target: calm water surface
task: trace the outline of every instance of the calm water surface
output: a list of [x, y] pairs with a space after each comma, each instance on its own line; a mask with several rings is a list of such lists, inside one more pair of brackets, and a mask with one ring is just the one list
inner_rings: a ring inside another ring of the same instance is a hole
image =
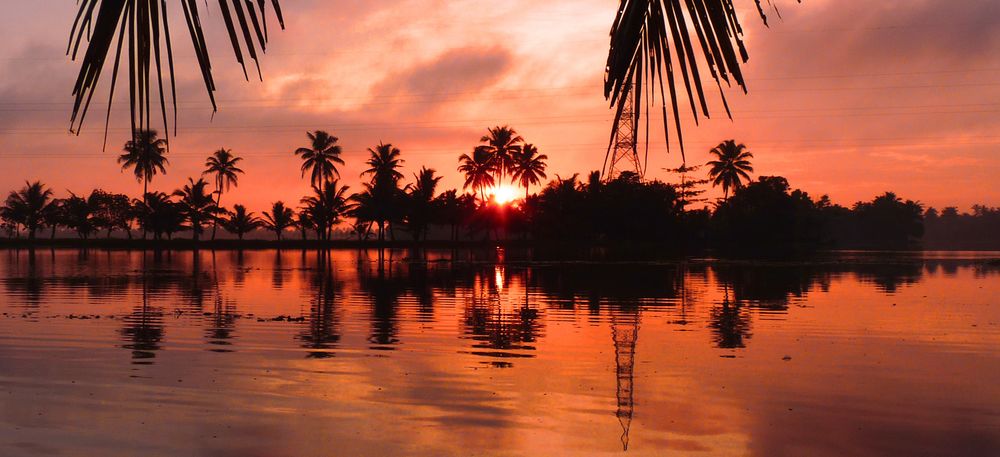
[[863, 456], [868, 455], [1000, 455], [1000, 274], [995, 254], [928, 254], [899, 259], [849, 253], [834, 261], [806, 264], [521, 262], [492, 254], [391, 252], [381, 263], [375, 252], [116, 252], [45, 249], [0, 252], [0, 456], [22, 456], [641, 455]]

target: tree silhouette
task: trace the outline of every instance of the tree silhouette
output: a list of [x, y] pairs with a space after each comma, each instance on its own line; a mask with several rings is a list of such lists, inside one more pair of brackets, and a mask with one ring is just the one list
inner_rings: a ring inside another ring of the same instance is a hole
[[384, 241], [384, 234], [387, 222], [392, 235], [392, 224], [402, 218], [401, 206], [402, 200], [402, 192], [398, 185], [403, 176], [398, 170], [403, 161], [399, 158], [401, 154], [400, 150], [389, 144], [380, 144], [373, 149], [369, 148], [370, 157], [366, 163], [371, 167], [363, 172], [361, 176], [370, 175], [370, 182], [365, 186], [368, 196], [361, 196], [362, 200], [358, 201], [359, 205], [371, 205], [362, 212], [371, 216], [373, 221], [379, 225], [379, 242]]
[[290, 208], [286, 207], [282, 201], [277, 201], [272, 204], [272, 210], [263, 212], [263, 224], [266, 229], [275, 232], [278, 241], [280, 241], [285, 230], [295, 225], [295, 216], [294, 211]]
[[495, 180], [492, 174], [494, 165], [492, 158], [489, 152], [482, 148], [475, 148], [471, 156], [465, 153], [459, 157], [460, 165], [457, 170], [465, 175], [463, 190], [470, 188], [479, 195], [481, 200], [485, 201], [485, 197], [483, 193], [484, 188], [495, 186]]
[[339, 139], [322, 130], [318, 130], [314, 132], [306, 132], [311, 142], [310, 147], [298, 148], [294, 153], [302, 158], [303, 162], [301, 169], [303, 178], [308, 170], [311, 174], [310, 182], [312, 186], [322, 191], [327, 183], [334, 179], [340, 177], [336, 164], [344, 165], [344, 161], [340, 157], [342, 152], [341, 147], [336, 144]]
[[538, 150], [533, 144], [527, 144], [522, 147], [520, 151], [514, 155], [512, 174], [513, 180], [525, 188], [525, 200], [527, 200], [529, 193], [529, 185], [539, 185], [542, 179], [546, 179], [547, 175], [545, 174], [547, 155], [539, 154]]
[[237, 204], [229, 215], [225, 221], [224, 228], [229, 232], [237, 235], [238, 239], [242, 241], [245, 235], [257, 229], [262, 225], [261, 220], [252, 212], [248, 212], [245, 206]]
[[27, 182], [22, 189], [10, 192], [2, 211], [5, 219], [14, 223], [24, 226], [28, 233], [29, 239], [35, 239], [36, 232], [43, 222], [43, 218], [46, 212], [46, 208], [51, 204], [52, 191], [39, 181], [31, 183]]
[[352, 207], [347, 198], [348, 186], [339, 187], [336, 180], [329, 183], [325, 189], [313, 188], [315, 195], [304, 197], [301, 201], [303, 212], [308, 218], [312, 227], [316, 230], [318, 240], [329, 240], [332, 228], [341, 222], [341, 218], [349, 212]]
[[436, 170], [423, 167], [419, 173], [414, 175], [415, 183], [407, 186], [407, 225], [413, 233], [415, 240], [426, 239], [427, 227], [437, 217], [438, 207], [435, 196], [437, 186], [442, 177], [436, 175]]
[[710, 168], [709, 173], [713, 186], [722, 186], [724, 191], [724, 201], [728, 199], [730, 189], [738, 189], [743, 187], [745, 181], [751, 181], [749, 174], [753, 172], [753, 168], [748, 160], [754, 157], [744, 144], [738, 144], [733, 140], [726, 140], [709, 151], [716, 159], [707, 163]]
[[167, 174], [165, 167], [169, 162], [165, 155], [167, 151], [167, 141], [159, 138], [156, 130], [140, 130], [134, 133], [133, 138], [125, 144], [124, 153], [118, 157], [117, 162], [122, 166], [122, 170], [131, 168], [137, 180], [143, 184], [143, 195], [148, 194], [148, 185], [157, 173]]
[[[202, 175], [212, 175], [213, 177], [216, 190], [216, 206], [221, 207], [221, 199], [224, 191], [234, 187], [238, 186], [238, 175], [245, 172], [237, 165], [244, 159], [233, 155], [231, 150], [220, 148], [209, 157], [204, 164], [206, 168]], [[215, 239], [218, 226], [218, 219], [213, 225], [212, 240]]]
[[206, 191], [208, 184], [204, 179], [194, 180], [189, 178], [188, 183], [180, 189], [174, 191], [173, 195], [180, 198], [178, 207], [185, 220], [189, 223], [193, 240], [198, 241], [203, 230], [203, 226], [205, 222], [217, 216], [221, 211], [210, 194]]
[[404, 177], [398, 170], [404, 161], [400, 157], [402, 152], [390, 144], [386, 144], [380, 143], [377, 147], [368, 149], [370, 156], [366, 163], [370, 167], [362, 173], [362, 177], [366, 175], [371, 175], [371, 184], [378, 186], [381, 184], [391, 182], [397, 182]]
[[513, 173], [515, 162], [515, 158], [521, 151], [523, 140], [514, 129], [508, 126], [497, 126], [488, 129], [488, 134], [483, 136], [480, 140], [483, 144], [477, 147], [477, 150], [481, 150], [490, 157], [490, 161], [499, 175], [501, 181], [508, 175]]

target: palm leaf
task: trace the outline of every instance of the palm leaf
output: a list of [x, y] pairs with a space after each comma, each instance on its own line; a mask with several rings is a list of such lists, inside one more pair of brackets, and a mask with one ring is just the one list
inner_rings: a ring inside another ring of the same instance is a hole
[[[127, 56], [131, 121], [133, 132], [150, 129], [152, 104], [150, 100], [153, 92], [151, 81], [155, 76], [161, 117], [165, 128], [169, 131], [164, 80], [164, 71], [169, 81], [176, 134], [176, 88], [172, 45], [167, 10], [167, 0], [80, 0], [76, 17], [71, 30], [67, 53], [75, 61], [80, 54], [81, 47], [85, 45], [79, 74], [73, 89], [75, 99], [72, 112], [70, 130], [79, 135], [112, 49], [115, 49], [113, 70], [105, 132], [105, 140], [123, 49]], [[267, 0], [218, 0], [236, 58], [247, 76], [244, 48], [260, 74], [258, 54], [265, 52], [268, 39], [266, 18]], [[214, 112], [218, 109], [214, 94], [216, 89], [197, 0], [179, 0], [198, 63]], [[284, 22], [278, 0], [270, 0], [279, 23], [284, 29]], [[166, 64], [162, 61], [165, 52]]]
[[[642, 97], [656, 97], [652, 87], [658, 86], [662, 104], [665, 140], [669, 151], [669, 119], [667, 105], [668, 100], [682, 156], [684, 152], [678, 92], [684, 90], [689, 101], [689, 108], [696, 124], [701, 117], [710, 118], [707, 98], [701, 81], [702, 65], [706, 67], [719, 89], [721, 100], [728, 116], [732, 116], [721, 85], [724, 81], [728, 87], [734, 84], [746, 92], [747, 88], [741, 69], [749, 57], [742, 39], [743, 31], [732, 0], [620, 0], [619, 9], [611, 30], [611, 43], [607, 62], [604, 92], [616, 114], [612, 131], [617, 131], [626, 111], [635, 112], [636, 126], [644, 105], [650, 102]], [[767, 17], [761, 0], [753, 0], [758, 12], [766, 26]], [[648, 111], [646, 110], [648, 146]], [[692, 40], [692, 33], [698, 40]]]

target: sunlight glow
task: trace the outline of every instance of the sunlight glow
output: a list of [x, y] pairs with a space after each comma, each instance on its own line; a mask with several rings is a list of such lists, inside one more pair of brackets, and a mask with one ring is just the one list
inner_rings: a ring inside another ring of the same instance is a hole
[[490, 195], [496, 203], [503, 205], [509, 204], [518, 198], [519, 192], [520, 190], [510, 185], [502, 184], [501, 186], [495, 187], [490, 191]]

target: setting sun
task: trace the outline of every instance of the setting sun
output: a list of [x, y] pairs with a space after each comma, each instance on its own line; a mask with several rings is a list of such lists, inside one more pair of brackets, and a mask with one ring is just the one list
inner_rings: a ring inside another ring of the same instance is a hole
[[490, 190], [490, 195], [496, 203], [504, 205], [508, 204], [517, 199], [520, 194], [519, 189], [509, 185], [501, 185]]

